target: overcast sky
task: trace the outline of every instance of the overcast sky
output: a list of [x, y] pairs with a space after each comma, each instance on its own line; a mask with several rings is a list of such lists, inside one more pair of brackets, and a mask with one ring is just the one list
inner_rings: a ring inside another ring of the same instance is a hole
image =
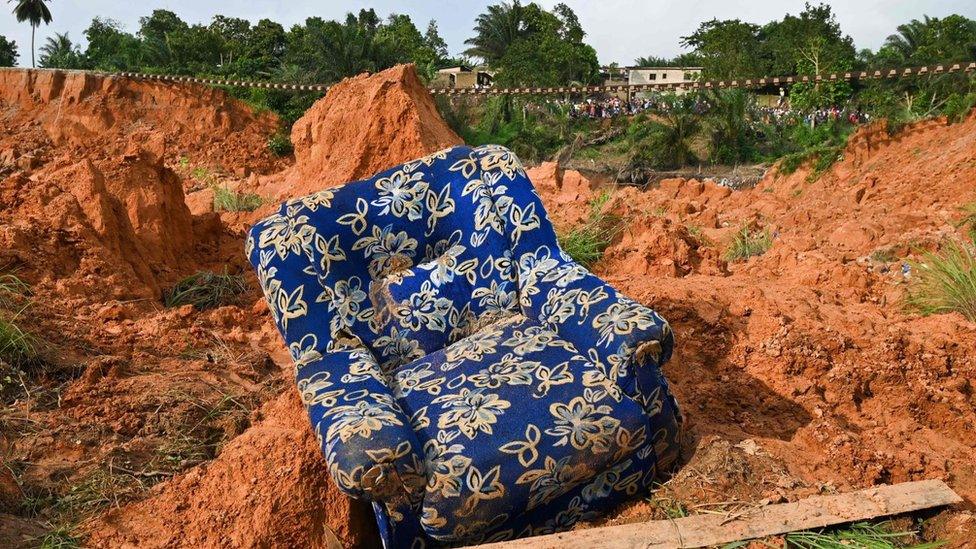
[[[409, 14], [423, 32], [429, 19], [436, 19], [452, 54], [463, 52], [465, 39], [471, 35], [474, 19], [491, 2], [483, 0], [392, 0], [353, 1], [293, 0], [286, 2], [274, 0], [250, 0], [241, 3], [215, 0], [150, 0], [146, 2], [95, 0], [52, 0], [49, 5], [53, 15], [53, 23], [38, 29], [37, 45], [56, 32], [67, 32], [75, 42], [83, 42], [83, 31], [94, 16], [108, 16], [122, 23], [131, 33], [137, 29], [139, 18], [158, 8], [171, 10], [190, 23], [207, 23], [217, 13], [249, 19], [254, 22], [265, 17], [277, 21], [287, 28], [312, 15], [329, 19], [343, 17], [346, 12], [372, 6], [382, 18], [392, 12]], [[670, 57], [680, 52], [679, 38], [690, 33], [704, 20], [737, 18], [759, 24], [802, 11], [804, 0], [758, 0], [735, 2], [724, 0], [563, 0], [576, 11], [587, 34], [587, 41], [596, 48], [601, 63], [632, 64], [636, 57], [648, 55]], [[842, 29], [853, 37], [857, 47], [877, 49], [898, 24], [927, 15], [939, 17], [954, 13], [976, 19], [976, 0], [852, 0], [843, 2], [832, 0], [827, 2], [832, 6]], [[21, 66], [30, 64], [30, 26], [16, 22], [8, 2], [0, 3], [0, 34], [18, 42]], [[542, 0], [541, 4], [551, 8], [558, 1]]]

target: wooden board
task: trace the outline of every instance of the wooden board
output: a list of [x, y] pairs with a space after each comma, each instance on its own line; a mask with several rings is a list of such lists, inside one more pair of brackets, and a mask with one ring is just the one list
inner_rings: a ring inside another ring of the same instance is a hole
[[877, 487], [844, 494], [811, 497], [797, 502], [760, 506], [726, 515], [712, 514], [698, 515], [681, 518], [578, 530], [478, 546], [500, 549], [536, 549], [551, 548], [622, 549], [695, 548], [819, 528], [958, 503], [963, 500], [941, 480], [925, 480]]

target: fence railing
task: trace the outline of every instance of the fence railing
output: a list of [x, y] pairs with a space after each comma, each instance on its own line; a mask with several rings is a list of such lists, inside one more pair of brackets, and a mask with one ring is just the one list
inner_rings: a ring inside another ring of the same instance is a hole
[[[868, 71], [850, 71], [817, 75], [795, 75], [717, 80], [673, 82], [669, 83], [660, 82], [636, 84], [544, 87], [496, 87], [462, 88], [432, 87], [428, 90], [435, 95], [540, 95], [573, 93], [577, 94], [635, 92], [661, 90], [702, 90], [728, 88], [754, 88], [802, 83], [895, 79], [920, 77], [943, 74], [976, 72], [976, 62], [881, 69]], [[324, 84], [303, 84], [212, 78], [132, 72], [112, 72], [71, 70], [66, 72], [79, 72], [103, 76], [128, 78], [142, 80], [293, 91], [327, 92], [331, 85]], [[18, 69], [12, 70], [59, 70], [55, 69]]]

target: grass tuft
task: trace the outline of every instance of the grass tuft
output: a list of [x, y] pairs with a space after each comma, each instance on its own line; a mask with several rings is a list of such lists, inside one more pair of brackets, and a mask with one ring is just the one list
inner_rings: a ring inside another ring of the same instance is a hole
[[937, 252], [924, 252], [920, 260], [910, 262], [912, 275], [906, 298], [908, 307], [923, 315], [958, 312], [971, 321], [976, 321], [976, 254], [971, 247], [950, 240]]
[[591, 209], [587, 221], [582, 225], [568, 232], [559, 234], [558, 239], [560, 247], [575, 261], [581, 265], [588, 268], [600, 259], [606, 249], [622, 228], [621, 219], [616, 215], [605, 213], [602, 210], [612, 197], [612, 190], [608, 189], [590, 203]]
[[957, 223], [957, 227], [963, 228], [967, 228], [967, 233], [971, 241], [976, 245], [976, 202], [970, 202], [961, 207], [960, 210], [963, 216]]
[[752, 231], [747, 227], [743, 227], [733, 238], [732, 242], [727, 249], [725, 255], [726, 260], [730, 262], [740, 260], [744, 260], [754, 256], [758, 256], [763, 254], [770, 249], [773, 243], [772, 236], [768, 229]]
[[43, 536], [36, 540], [38, 549], [73, 549], [81, 547], [81, 541], [79, 537], [75, 535], [72, 528], [65, 526], [60, 526], [52, 529]]
[[[30, 365], [38, 360], [37, 341], [31, 334], [23, 330], [16, 322], [18, 314], [15, 314], [8, 318], [0, 316], [0, 360], [16, 368]], [[3, 380], [0, 380], [0, 386], [4, 385]]]
[[240, 193], [232, 190], [225, 186], [213, 185], [214, 196], [214, 211], [229, 211], [234, 212], [249, 211], [253, 211], [263, 204], [263, 199], [258, 195], [250, 193]]
[[248, 289], [246, 278], [242, 275], [234, 275], [226, 273], [220, 274], [209, 271], [200, 271], [179, 281], [174, 287], [164, 293], [163, 302], [166, 307], [178, 307], [189, 304], [200, 310], [215, 308], [236, 303], [239, 296]]
[[797, 532], [786, 535], [785, 542], [785, 547], [795, 547], [801, 549], [850, 549], [854, 548], [877, 549], [930, 549], [944, 545], [940, 542], [917, 544], [912, 543], [911, 538], [917, 533], [912, 531], [892, 531], [888, 523], [883, 522], [874, 524], [866, 523], [856, 523], [844, 528], [821, 531], [811, 531]]

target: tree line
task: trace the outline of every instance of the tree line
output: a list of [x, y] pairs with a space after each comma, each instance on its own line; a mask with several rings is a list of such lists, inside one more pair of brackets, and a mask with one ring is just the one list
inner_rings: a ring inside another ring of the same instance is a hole
[[[587, 35], [573, 10], [561, 2], [548, 11], [538, 4], [516, 1], [493, 4], [476, 17], [466, 50], [460, 56], [451, 56], [434, 19], [422, 31], [408, 15], [394, 13], [382, 19], [372, 8], [348, 14], [343, 21], [312, 17], [287, 29], [269, 18], [255, 22], [218, 14], [207, 24], [186, 22], [172, 11], [159, 9], [140, 19], [138, 28], [132, 33], [110, 18], [96, 16], [84, 32], [84, 50], [66, 34], [56, 33], [39, 48], [38, 64], [43, 67], [202, 75], [303, 83], [331, 83], [365, 71], [378, 71], [399, 63], [414, 62], [423, 76], [431, 79], [439, 68], [485, 63], [495, 71], [498, 85], [539, 86], [599, 83], [602, 79], [597, 53], [585, 40]], [[900, 25], [879, 50], [857, 50], [851, 37], [843, 32], [828, 4], [806, 4], [802, 12], [760, 25], [734, 19], [705, 21], [679, 42], [687, 51], [673, 58], [650, 56], [635, 59], [637, 66], [701, 66], [706, 79], [792, 74], [815, 74], [889, 66], [976, 60], [976, 21], [958, 15], [936, 18], [926, 16]], [[814, 108], [850, 100], [857, 93], [848, 82], [794, 85], [789, 91], [791, 104], [801, 108]], [[264, 91], [233, 90], [235, 94], [293, 120], [316, 96], [282, 95]], [[13, 0], [16, 19], [30, 23], [32, 30], [53, 20], [46, 0]], [[871, 89], [863, 99], [880, 105], [906, 93], [906, 87], [890, 86]], [[18, 59], [17, 45], [0, 35], [0, 65], [13, 65]], [[922, 100], [935, 104], [949, 96], [944, 90]]]

